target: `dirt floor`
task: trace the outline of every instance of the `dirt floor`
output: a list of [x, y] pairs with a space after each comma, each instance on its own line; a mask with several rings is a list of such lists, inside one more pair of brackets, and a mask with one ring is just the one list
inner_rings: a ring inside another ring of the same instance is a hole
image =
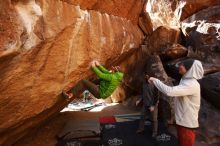
[[[118, 105], [107, 107], [102, 110], [103, 111], [97, 112], [65, 112], [59, 113], [59, 115], [54, 118], [41, 127], [31, 133], [13, 145], [16, 146], [53, 146], [57, 143], [56, 136], [61, 130], [63, 127], [66, 121], [71, 120], [77, 119], [78, 120], [97, 120], [98, 122], [98, 118], [102, 116], [110, 116], [120, 114], [125, 114], [137, 112], [137, 109], [125, 106], [121, 104], [118, 104]], [[213, 144], [211, 145], [203, 144], [197, 141], [195, 146], [219, 146], [219, 144]], [[175, 128], [171, 126], [170, 129], [171, 133], [175, 134]]]

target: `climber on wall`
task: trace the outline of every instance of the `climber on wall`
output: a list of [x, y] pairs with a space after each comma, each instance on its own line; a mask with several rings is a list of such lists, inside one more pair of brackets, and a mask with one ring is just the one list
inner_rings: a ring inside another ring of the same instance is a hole
[[124, 73], [120, 72], [120, 67], [116, 66], [117, 67], [112, 67], [112, 69], [113, 70], [109, 71], [102, 66], [98, 61], [93, 61], [91, 67], [92, 69], [99, 78], [101, 79], [100, 84], [99, 86], [98, 86], [90, 81], [86, 80], [82, 80], [78, 82], [76, 86], [75, 86], [67, 92], [63, 91], [63, 96], [67, 97], [68, 98], [77, 97], [85, 90], [90, 90], [88, 91], [96, 97], [96, 98], [100, 99], [100, 98], [104, 99], [110, 96], [118, 86], [122, 80], [123, 78], [123, 74]]
[[144, 80], [145, 80], [143, 84], [143, 92], [142, 96], [143, 104], [141, 112], [141, 115], [138, 130], [137, 129], [136, 133], [140, 133], [144, 132], [145, 121], [146, 117], [152, 116], [153, 124], [153, 131], [152, 136], [154, 139], [157, 135], [158, 131], [158, 112], [159, 94], [160, 94], [157, 88], [154, 87], [154, 85], [148, 83], [149, 76], [146, 74], [145, 73]]
[[172, 87], [166, 85], [160, 81], [160, 80], [153, 77], [150, 77], [149, 82], [150, 83], [154, 84], [158, 89], [158, 90], [167, 95], [172, 97], [174, 96], [176, 97], [175, 102], [175, 116], [177, 127], [178, 141], [179, 139], [180, 146], [193, 146], [195, 142], [195, 134], [194, 129], [199, 127], [198, 119], [198, 115], [200, 107], [200, 85], [197, 80], [202, 78], [204, 73], [203, 67], [201, 62], [197, 60], [189, 59], [182, 62], [178, 65], [179, 67], [179, 72], [182, 76], [181, 80], [179, 84], [179, 85]]

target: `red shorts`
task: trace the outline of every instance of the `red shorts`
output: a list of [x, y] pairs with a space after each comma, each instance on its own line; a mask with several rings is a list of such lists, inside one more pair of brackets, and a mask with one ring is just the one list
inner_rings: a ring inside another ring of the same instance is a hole
[[195, 142], [195, 133], [194, 129], [188, 128], [182, 126], [176, 125], [177, 130], [177, 134], [179, 142], [179, 146], [194, 146]]

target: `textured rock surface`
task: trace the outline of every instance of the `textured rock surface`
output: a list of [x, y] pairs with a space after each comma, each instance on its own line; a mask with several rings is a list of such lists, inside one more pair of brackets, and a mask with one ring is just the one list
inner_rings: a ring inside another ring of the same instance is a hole
[[21, 44], [20, 41], [16, 41], [20, 39], [20, 36], [22, 32], [23, 31], [22, 26], [18, 25], [22, 22], [18, 19], [17, 20], [18, 15], [15, 9], [11, 4], [9, 1], [2, 1], [0, 4], [0, 36], [1, 34], [0, 41], [0, 57], [5, 56], [9, 55], [7, 54], [15, 55], [18, 53], [17, 51]]
[[[220, 38], [219, 27], [220, 29], [219, 18], [220, 8], [219, 6], [215, 6], [204, 10], [200, 11], [182, 22], [182, 26], [181, 28], [185, 35], [185, 39], [187, 48], [188, 48], [188, 52], [187, 57], [192, 58], [198, 59], [202, 61], [205, 73], [206, 74], [212, 73], [220, 71], [220, 56], [219, 52], [220, 44]], [[169, 75], [177, 79], [179, 79], [178, 71], [175, 67], [175, 63], [180, 62], [178, 61], [184, 60], [184, 58], [179, 60], [174, 60], [170, 62], [167, 63], [166, 68], [168, 72]]]
[[188, 50], [188, 49], [183, 46], [179, 44], [171, 44], [173, 45], [167, 45], [165, 48], [161, 48], [161, 51], [159, 53], [163, 59], [167, 59], [168, 60], [180, 58], [187, 56]]
[[150, 20], [147, 20], [152, 22], [154, 30], [160, 26], [165, 26], [173, 28], [180, 28], [181, 26], [181, 21], [182, 21], [197, 12], [210, 7], [219, 5], [220, 4], [220, 0], [178, 0], [180, 1], [172, 0], [148, 0], [146, 4], [146, 5], [145, 9], [148, 13], [150, 17]]
[[159, 53], [169, 46], [173, 45], [171, 44], [176, 44], [180, 42], [180, 30], [178, 29], [173, 29], [168, 27], [160, 26], [146, 39], [145, 43], [147, 46], [148, 51], [152, 52], [156, 52]]
[[[120, 65], [125, 74], [125, 82], [115, 91], [111, 100], [115, 102], [121, 101], [132, 95], [136, 96], [141, 93], [141, 84], [143, 80], [142, 75], [146, 71], [153, 75], [161, 73], [166, 82], [168, 77], [158, 56], [151, 58], [147, 55], [152, 54], [160, 55], [162, 61], [169, 61], [171, 66], [170, 73], [174, 78], [178, 78], [178, 74], [174, 63], [186, 58], [173, 60], [181, 57], [185, 57], [188, 51], [188, 57], [200, 59], [204, 62], [204, 66], [207, 73], [219, 71], [220, 67], [219, 56], [219, 18], [219, 6], [211, 7], [220, 4], [220, 0], [186, 0], [186, 4], [182, 1], [158, 0], [148, 0], [149, 5], [145, 8], [145, 0], [91, 0], [87, 1], [83, 0], [5, 0], [0, 3], [0, 86], [0, 145], [9, 145], [13, 143], [38, 125], [45, 121], [61, 110], [68, 102], [63, 99], [60, 95], [62, 89], [68, 89], [76, 84], [81, 78], [89, 78], [92, 74], [89, 68], [91, 61], [95, 59], [107, 66], [114, 64]], [[214, 93], [213, 86], [207, 86], [205, 82], [209, 82], [204, 77], [205, 85], [203, 87], [205, 92], [213, 94], [211, 103], [215, 105], [216, 98], [219, 94]], [[181, 37], [180, 25], [186, 36], [187, 49], [179, 44], [185, 44]], [[137, 49], [141, 43], [143, 35], [142, 32], [146, 35], [145, 41], [141, 48]], [[151, 66], [152, 64], [156, 66], [156, 71]], [[180, 21], [187, 18], [181, 25]], [[143, 7], [147, 11], [142, 11]]]
[[220, 4], [220, 0], [186, 0], [186, 4], [183, 8], [182, 14], [181, 16], [181, 20], [183, 20], [187, 18], [195, 13], [199, 11], [210, 7], [219, 5]]
[[220, 143], [220, 127], [219, 123], [220, 119], [220, 110], [215, 108], [210, 103], [203, 99], [202, 99], [201, 103], [201, 107], [199, 117], [200, 128], [197, 131], [197, 139], [201, 139], [202, 141], [207, 143], [208, 144], [216, 144], [216, 146]]
[[205, 99], [218, 109], [220, 110], [220, 72], [219, 72], [212, 74], [208, 75], [202, 79], [200, 80], [201, 90], [202, 97]]
[[139, 19], [139, 25], [142, 30], [146, 35], [150, 35], [153, 31], [153, 25], [150, 18], [149, 14], [145, 11], [143, 11], [140, 16]]
[[80, 5], [82, 9], [92, 10], [96, 10], [102, 13], [106, 13], [121, 17], [126, 18], [130, 20], [134, 23], [137, 23], [139, 15], [136, 15], [141, 13], [143, 7], [146, 0], [91, 0], [87, 1], [83, 0], [61, 0], [70, 4], [79, 5]]
[[[197, 13], [185, 20], [183, 22], [182, 28], [186, 35], [186, 41], [188, 46], [192, 47], [192, 48], [189, 55], [188, 56], [202, 60], [204, 64], [208, 67], [209, 67], [209, 72], [213, 72], [220, 71], [220, 51], [219, 53], [220, 47], [220, 31], [219, 33], [220, 27], [219, 21], [220, 17], [220, 6], [214, 6], [216, 7], [211, 7], [207, 9], [201, 11]], [[212, 67], [213, 69], [210, 68]]]
[[[7, 12], [8, 9], [1, 10], [8, 13], [1, 13], [1, 17], [7, 16], [14, 19], [12, 24], [10, 20], [4, 22], [0, 22], [3, 26], [3, 31], [11, 31], [7, 34], [14, 34], [14, 38], [1, 39], [1, 43], [2, 51], [0, 55], [0, 77], [1, 75], [0, 88], [0, 145], [7, 145], [12, 143], [21, 137], [32, 128], [41, 123], [57, 112], [58, 112], [68, 103], [60, 95], [63, 88], [67, 89], [75, 84], [81, 79], [89, 77], [92, 73], [90, 70], [90, 63], [94, 58], [104, 64], [108, 64], [115, 60], [119, 59], [119, 56], [129, 54], [128, 52], [133, 49], [139, 47], [142, 39], [142, 34], [137, 25], [135, 25], [127, 19], [91, 10], [81, 10], [79, 6], [71, 5], [67, 2], [50, 0], [38, 1], [15, 1], [12, 5], [9, 1], [0, 4], [3, 8], [7, 6], [13, 11]], [[17, 49], [6, 47], [10, 42], [9, 40], [16, 42], [13, 46]], [[11, 50], [9, 54], [5, 55], [4, 52]]]

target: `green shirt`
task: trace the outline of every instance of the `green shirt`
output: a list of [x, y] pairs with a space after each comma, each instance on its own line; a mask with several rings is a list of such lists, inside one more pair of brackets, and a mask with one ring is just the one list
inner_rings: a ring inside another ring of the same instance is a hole
[[114, 91], [120, 83], [123, 78], [123, 74], [122, 72], [118, 72], [112, 73], [110, 72], [102, 66], [97, 66], [99, 67], [94, 67], [92, 68], [93, 70], [96, 74], [101, 80], [99, 88], [99, 91], [100, 97], [105, 99], [106, 98], [110, 96]]

